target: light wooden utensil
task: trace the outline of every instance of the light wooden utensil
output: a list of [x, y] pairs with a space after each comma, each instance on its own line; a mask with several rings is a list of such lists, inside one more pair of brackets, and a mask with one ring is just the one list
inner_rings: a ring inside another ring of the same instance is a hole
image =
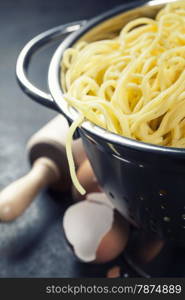
[[[71, 182], [65, 148], [66, 138], [69, 127], [66, 119], [60, 115], [52, 120], [45, 126], [35, 134], [31, 138], [28, 142], [27, 147], [29, 160], [32, 166], [30, 172], [23, 177], [12, 183], [0, 192], [0, 221], [12, 221], [22, 214], [25, 210], [32, 202], [36, 196], [44, 187], [51, 186], [62, 191], [69, 189]], [[83, 147], [81, 139], [73, 141], [73, 152], [76, 165], [78, 167], [86, 157]]]

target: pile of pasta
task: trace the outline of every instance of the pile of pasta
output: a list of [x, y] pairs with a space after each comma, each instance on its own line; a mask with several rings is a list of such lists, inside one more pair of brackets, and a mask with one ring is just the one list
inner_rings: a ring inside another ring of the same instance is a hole
[[146, 17], [136, 19], [128, 23], [121, 31], [119, 35], [113, 39], [102, 40], [90, 43], [82, 42], [77, 43], [74, 48], [70, 48], [65, 51], [61, 64], [61, 83], [65, 93], [65, 98], [68, 103], [79, 111], [84, 118], [114, 133], [130, 138], [145, 142], [165, 146], [185, 148], [185, 1], [177, 1], [166, 5], [157, 15], [155, 19], [145, 18]]

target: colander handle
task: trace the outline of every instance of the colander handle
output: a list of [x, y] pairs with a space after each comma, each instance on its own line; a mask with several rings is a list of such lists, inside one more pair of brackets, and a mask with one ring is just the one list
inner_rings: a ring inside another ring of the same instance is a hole
[[35, 37], [26, 44], [20, 53], [17, 60], [16, 69], [16, 76], [19, 84], [23, 91], [34, 100], [39, 103], [55, 110], [58, 111], [58, 109], [53, 100], [51, 95], [34, 86], [28, 78], [28, 71], [30, 64], [32, 56], [42, 47], [53, 42], [65, 37], [69, 34], [81, 28], [86, 22], [85, 20], [76, 22], [72, 22], [64, 25], [58, 26], [50, 30], [44, 32]]

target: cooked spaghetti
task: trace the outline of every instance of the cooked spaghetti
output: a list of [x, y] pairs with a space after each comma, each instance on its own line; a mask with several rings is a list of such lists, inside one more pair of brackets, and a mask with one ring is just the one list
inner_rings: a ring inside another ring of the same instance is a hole
[[97, 41], [92, 43], [82, 42], [77, 43], [74, 48], [70, 48], [65, 51], [62, 61], [61, 76], [61, 83], [65, 93], [65, 98], [71, 106], [75, 107], [86, 119], [114, 133], [130, 138], [145, 142], [164, 146], [185, 148], [185, 1], [177, 1], [166, 5], [157, 15], [155, 19], [145, 18], [138, 18], [128, 23], [114, 39]]

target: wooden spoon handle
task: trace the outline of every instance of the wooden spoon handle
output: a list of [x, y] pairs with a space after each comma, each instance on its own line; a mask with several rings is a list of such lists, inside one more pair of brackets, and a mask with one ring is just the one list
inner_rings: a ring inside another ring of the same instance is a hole
[[36, 160], [31, 170], [28, 174], [16, 181], [11, 184], [3, 190], [0, 194], [0, 221], [11, 221], [20, 216], [25, 209], [30, 205], [34, 198], [40, 191], [43, 188], [51, 184], [59, 179], [60, 175], [58, 170], [56, 166], [52, 161], [47, 158], [40, 158]]

